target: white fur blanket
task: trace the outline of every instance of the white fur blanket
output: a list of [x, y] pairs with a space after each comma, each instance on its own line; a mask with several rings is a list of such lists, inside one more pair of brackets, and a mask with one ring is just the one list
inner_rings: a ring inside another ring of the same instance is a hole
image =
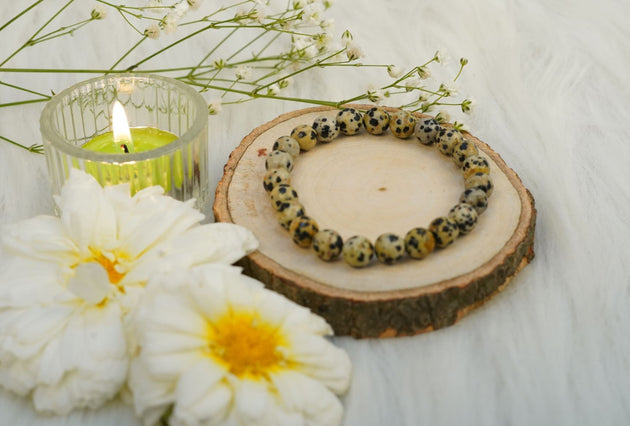
[[[630, 422], [630, 265], [630, 185], [626, 184], [630, 154], [630, 24], [630, 2], [621, 0], [589, 0], [381, 1], [339, 0], [331, 10], [339, 33], [349, 27], [367, 54], [365, 62], [383, 62], [408, 67], [430, 58], [438, 47], [450, 52], [452, 69], [463, 55], [471, 61], [458, 85], [462, 93], [474, 97], [479, 107], [467, 122], [473, 133], [492, 146], [521, 177], [536, 199], [538, 218], [534, 261], [499, 295], [454, 326], [411, 338], [364, 341], [340, 338], [335, 341], [350, 353], [354, 368], [352, 387], [345, 399], [345, 425], [621, 425]], [[0, 225], [52, 211], [45, 159], [0, 141]], [[104, 19], [93, 32], [77, 34], [77, 50], [65, 51], [60, 43], [51, 43], [49, 48], [21, 54], [5, 67], [78, 67], [111, 64], [121, 42]], [[224, 109], [223, 113], [210, 119], [212, 158], [211, 184], [217, 183], [228, 154], [252, 128], [300, 105], [277, 102], [254, 102]], [[89, 425], [136, 424], [132, 410], [117, 401], [97, 411], [75, 412], [67, 418], [47, 418], [34, 414], [30, 401], [1, 391], [0, 396], [0, 424], [57, 425]], [[300, 95], [338, 98], [367, 88], [369, 82], [385, 82], [387, 75], [358, 67], [350, 72], [323, 71], [297, 89]], [[31, 143], [40, 143], [38, 119], [42, 103], [0, 110], [0, 134]], [[15, 84], [38, 78], [41, 91], [59, 90], [87, 76], [24, 75], [0, 73], [0, 80]], [[14, 35], [30, 36], [33, 26], [0, 33], [0, 57], [7, 57]], [[0, 24], [26, 6], [13, 3], [0, 5]], [[0, 104], [17, 100], [6, 87], [1, 87]], [[88, 14], [92, 5], [79, 8]], [[186, 50], [178, 57], [187, 62]]]

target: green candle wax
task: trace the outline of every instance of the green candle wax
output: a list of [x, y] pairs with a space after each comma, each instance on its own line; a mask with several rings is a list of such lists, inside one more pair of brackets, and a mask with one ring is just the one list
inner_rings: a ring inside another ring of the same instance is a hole
[[[149, 186], [160, 185], [168, 192], [174, 187], [180, 189], [185, 178], [191, 178], [193, 165], [183, 163], [181, 150], [160, 156], [139, 161], [127, 161], [123, 142], [114, 142], [113, 132], [108, 132], [95, 137], [83, 145], [82, 148], [88, 150], [105, 154], [120, 154], [120, 162], [109, 162], [90, 160], [85, 161], [85, 171], [93, 175], [103, 186], [129, 182], [132, 195], [141, 189]], [[129, 129], [132, 143], [126, 143], [129, 153], [135, 153], [149, 151], [167, 145], [178, 138], [175, 134], [152, 127], [137, 127]], [[74, 167], [79, 167], [77, 162]]]
[[[128, 147], [130, 152], [142, 152], [151, 150], [165, 145], [177, 139], [176, 135], [166, 131], [151, 127], [136, 127], [130, 129], [132, 145]], [[119, 143], [114, 142], [113, 132], [108, 132], [97, 136], [82, 146], [82, 148], [92, 151], [111, 154], [125, 154], [124, 147]]]

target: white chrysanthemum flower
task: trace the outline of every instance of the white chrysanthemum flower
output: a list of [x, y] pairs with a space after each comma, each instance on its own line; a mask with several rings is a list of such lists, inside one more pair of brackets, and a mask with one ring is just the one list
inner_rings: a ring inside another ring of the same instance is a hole
[[349, 386], [351, 365], [347, 354], [325, 338], [333, 332], [325, 320], [278, 294], [264, 289], [259, 282], [240, 274], [240, 270], [233, 267], [213, 265], [154, 278], [150, 283], [145, 297], [139, 307], [136, 325], [140, 348], [140, 354], [131, 364], [129, 385], [133, 393], [136, 413], [148, 424], [153, 424], [172, 407], [171, 425], [209, 424], [314, 425], [336, 425], [341, 422], [343, 408], [336, 395], [344, 393]]
[[7, 226], [2, 231], [3, 254], [0, 272], [0, 385], [21, 395], [31, 394], [37, 411], [66, 414], [74, 408], [97, 407], [117, 394], [126, 379], [130, 353], [135, 349], [133, 336], [129, 331], [129, 321], [151, 275], [183, 270], [199, 264], [216, 262], [230, 264], [258, 245], [250, 231], [235, 225], [222, 224], [198, 225], [204, 216], [192, 207], [192, 202], [180, 202], [164, 195], [161, 187], [145, 188], [131, 197], [127, 184], [102, 188], [92, 176], [73, 169], [57, 200], [61, 217], [40, 216]]

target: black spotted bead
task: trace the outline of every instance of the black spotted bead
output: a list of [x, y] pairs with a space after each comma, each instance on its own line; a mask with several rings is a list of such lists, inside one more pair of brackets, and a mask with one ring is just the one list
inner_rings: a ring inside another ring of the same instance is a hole
[[434, 143], [441, 128], [438, 122], [434, 118], [430, 117], [419, 119], [415, 127], [414, 134], [421, 143], [425, 145], [430, 145]]
[[462, 142], [456, 145], [453, 150], [452, 156], [453, 160], [457, 167], [461, 168], [466, 158], [477, 155], [479, 153], [477, 148], [473, 142], [469, 141], [464, 138]]
[[362, 236], [353, 236], [344, 243], [342, 251], [342, 257], [350, 266], [358, 268], [367, 266], [371, 261], [371, 260], [374, 255], [374, 248], [370, 240]]
[[345, 135], [353, 135], [359, 132], [363, 124], [362, 121], [362, 114], [357, 110], [353, 108], [345, 108], [338, 113], [336, 117], [336, 122], [338, 123], [340, 132]]
[[268, 155], [266, 159], [265, 166], [267, 170], [283, 168], [290, 172], [293, 170], [294, 166], [293, 157], [286, 152], [282, 151], [271, 151]]
[[319, 231], [317, 222], [308, 216], [301, 216], [294, 219], [291, 223], [289, 228], [289, 232], [294, 242], [300, 247], [307, 248], [311, 246], [314, 237]]
[[489, 199], [493, 191], [493, 185], [488, 174], [479, 172], [465, 179], [465, 189], [478, 188], [484, 191]]
[[466, 234], [470, 232], [475, 226], [477, 222], [478, 216], [477, 211], [473, 207], [465, 203], [461, 203], [456, 205], [450, 210], [448, 214], [448, 218], [452, 219], [458, 226], [460, 234]]
[[490, 174], [490, 167], [488, 161], [483, 157], [479, 155], [474, 155], [476, 156], [471, 156], [465, 159], [460, 170], [465, 179], [466, 179], [477, 173], [481, 173]]
[[482, 190], [478, 188], [473, 188], [467, 189], [461, 194], [460, 199], [459, 198], [460, 203], [465, 203], [471, 205], [477, 212], [480, 216], [486, 209], [488, 205], [488, 199], [486, 193]]
[[390, 115], [390, 129], [393, 135], [398, 138], [405, 139], [410, 137], [414, 132], [415, 127], [417, 120], [410, 112], [403, 110], [398, 110]]
[[441, 153], [447, 156], [451, 156], [456, 145], [464, 141], [463, 135], [457, 130], [450, 128], [441, 128], [438, 134], [437, 139], [437, 147]]
[[343, 241], [340, 235], [333, 230], [326, 229], [318, 232], [314, 237], [312, 243], [312, 248], [316, 255], [321, 259], [327, 261], [333, 260], [341, 254], [343, 247]]
[[436, 243], [433, 233], [424, 228], [416, 227], [407, 232], [404, 239], [406, 252], [411, 257], [415, 259], [422, 259], [434, 251]]
[[327, 143], [333, 141], [339, 134], [339, 126], [335, 119], [330, 118], [326, 117], [319, 117], [314, 120], [312, 127], [316, 132], [318, 141], [323, 143]]
[[433, 233], [437, 247], [444, 248], [453, 243], [459, 235], [459, 227], [455, 222], [447, 217], [438, 217], [431, 222], [428, 229]]
[[292, 186], [288, 184], [280, 184], [273, 189], [269, 194], [272, 206], [278, 211], [280, 211], [287, 207], [284, 205], [291, 202], [298, 201], [298, 194]]
[[377, 238], [374, 245], [376, 256], [379, 261], [388, 265], [394, 264], [400, 261], [403, 257], [405, 253], [405, 245], [404, 240], [397, 235], [392, 233], [384, 233]]
[[275, 141], [272, 147], [273, 150], [283, 151], [288, 153], [295, 159], [299, 155], [300, 151], [300, 146], [298, 142], [294, 139], [288, 136], [281, 136]]
[[264, 189], [268, 192], [272, 191], [277, 185], [290, 183], [290, 172], [283, 168], [278, 168], [267, 171], [264, 177], [263, 182]]
[[304, 216], [305, 214], [304, 208], [300, 202], [294, 201], [284, 203], [281, 210], [276, 213], [278, 221], [282, 227], [288, 230], [293, 220], [298, 217]]
[[296, 127], [291, 131], [290, 137], [297, 141], [302, 151], [308, 151], [313, 148], [316, 144], [317, 140], [317, 134], [313, 128], [308, 125], [304, 124]]
[[366, 112], [363, 117], [363, 122], [366, 129], [369, 133], [376, 135], [380, 135], [388, 129], [390, 120], [389, 114], [383, 109], [378, 107], [373, 107]]

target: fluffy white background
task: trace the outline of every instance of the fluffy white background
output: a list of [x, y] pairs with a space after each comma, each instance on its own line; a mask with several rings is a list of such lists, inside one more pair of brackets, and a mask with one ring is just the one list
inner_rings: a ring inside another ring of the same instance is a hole
[[[474, 97], [480, 106], [468, 123], [474, 134], [491, 145], [517, 172], [535, 196], [538, 212], [535, 260], [499, 295], [452, 327], [417, 337], [364, 341], [340, 338], [335, 341], [348, 350], [355, 366], [351, 392], [345, 397], [346, 425], [621, 425], [630, 423], [630, 269], [627, 258], [630, 253], [630, 189], [627, 163], [630, 158], [630, 87], [628, 76], [630, 65], [630, 3], [626, 0], [514, 0], [382, 1], [338, 0], [332, 10], [339, 32], [348, 27], [367, 53], [366, 61], [412, 66], [431, 56], [438, 47], [450, 52], [452, 67], [461, 55], [470, 58], [470, 64], [459, 84], [461, 92]], [[0, 142], [0, 225], [51, 211], [44, 158]], [[55, 42], [43, 50], [24, 52], [6, 66], [75, 67], [109, 65], [126, 42], [115, 38], [116, 30], [108, 20], [98, 23], [99, 32], [80, 33], [72, 52]], [[212, 184], [217, 182], [228, 154], [252, 128], [300, 105], [261, 101], [230, 109], [210, 120]], [[99, 410], [75, 413], [66, 418], [37, 417], [29, 401], [1, 392], [0, 397], [0, 424], [73, 425], [136, 424], [130, 409], [116, 403]], [[386, 76], [358, 68], [350, 73], [323, 72], [297, 89], [303, 96], [318, 94], [340, 99], [339, 92], [364, 90], [370, 82], [384, 81]], [[43, 104], [9, 110], [0, 108], [0, 134], [39, 144], [38, 118]], [[42, 90], [59, 90], [87, 76], [18, 75], [1, 73], [0, 79], [14, 84], [37, 78]], [[0, 57], [5, 57], [16, 34], [25, 37], [33, 29], [23, 26], [0, 34]], [[0, 5], [0, 23], [25, 5]], [[12, 93], [1, 89], [0, 103], [16, 100]], [[187, 64], [192, 51], [182, 51], [178, 59]], [[92, 5], [86, 3], [77, 9], [90, 11]]]

